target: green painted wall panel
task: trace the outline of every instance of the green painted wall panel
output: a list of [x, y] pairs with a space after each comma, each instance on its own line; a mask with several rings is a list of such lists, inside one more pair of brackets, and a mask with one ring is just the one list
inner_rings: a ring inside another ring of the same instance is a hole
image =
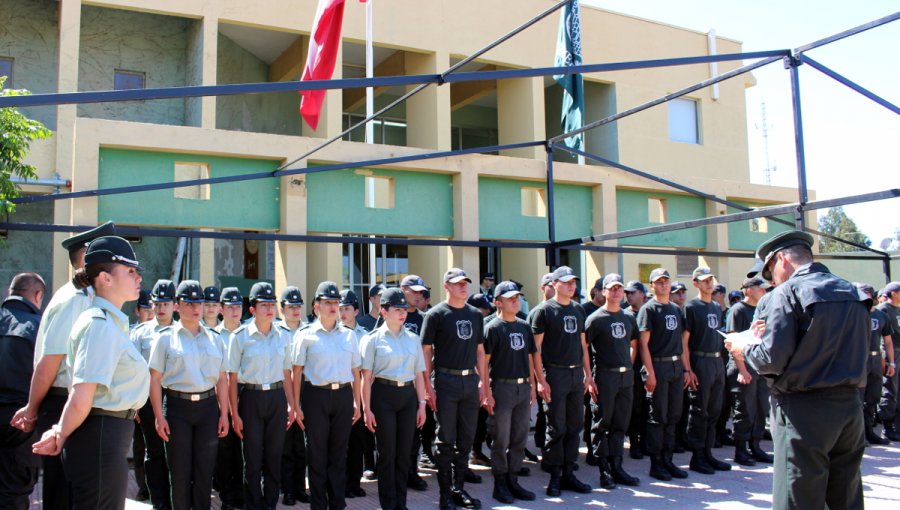
[[[546, 186], [537, 182], [481, 177], [479, 181], [479, 230], [481, 239], [544, 241], [548, 240], [548, 226], [547, 217], [522, 216], [522, 200], [521, 191], [523, 187], [538, 188], [546, 190]], [[554, 186], [555, 193], [556, 231], [557, 240], [586, 236], [592, 234], [592, 192], [591, 187], [560, 184]]]
[[[755, 251], [760, 244], [775, 234], [794, 228], [788, 225], [784, 225], [768, 219], [767, 224], [768, 228], [768, 232], [751, 231], [751, 221], [740, 221], [729, 223], [728, 228], [729, 249], [734, 250], [746, 250]], [[787, 221], [793, 223], [793, 218], [789, 215], [781, 215], [779, 218]], [[729, 206], [726, 213], [730, 214], [740, 212], [740, 211]], [[744, 202], [737, 202], [749, 207], [759, 207], [759, 204], [752, 204]]]
[[365, 176], [349, 169], [307, 174], [308, 231], [327, 232], [439, 237], [450, 237], [454, 236], [452, 179], [450, 175], [374, 169], [365, 169], [376, 176], [394, 177], [394, 209], [365, 208]]
[[[280, 228], [279, 181], [273, 177], [232, 183], [215, 184], [210, 187], [210, 200], [175, 199], [173, 189], [149, 191], [139, 193], [103, 196], [99, 197], [99, 217], [125, 224], [223, 228], [246, 230], [276, 230]], [[278, 161], [229, 158], [211, 156], [100, 148], [99, 188], [105, 188], [173, 181], [175, 162], [204, 162], [210, 164], [210, 177], [216, 177], [273, 171], [279, 166]]]
[[[666, 199], [668, 206], [668, 222], [673, 223], [706, 217], [706, 208], [704, 200], [700, 198], [680, 195], [627, 190], [617, 190], [617, 222], [619, 231], [651, 226], [649, 219], [648, 198], [655, 198]], [[707, 237], [705, 227], [692, 228], [658, 234], [624, 238], [619, 240], [620, 245], [654, 246], [707, 248]]]

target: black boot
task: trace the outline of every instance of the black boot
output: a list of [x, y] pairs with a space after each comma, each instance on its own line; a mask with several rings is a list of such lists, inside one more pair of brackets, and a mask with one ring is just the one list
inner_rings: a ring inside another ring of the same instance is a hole
[[708, 464], [712, 467], [717, 471], [730, 471], [733, 467], [728, 463], [715, 458], [712, 453], [710, 448], [705, 448], [705, 456]]
[[865, 426], [865, 436], [866, 440], [869, 444], [876, 445], [885, 445], [890, 444], [890, 440], [883, 437], [878, 434], [873, 430], [872, 426]]
[[759, 440], [751, 440], [749, 444], [750, 444], [750, 452], [753, 459], [759, 462], [771, 464], [774, 460], [774, 457], [761, 449], [759, 442]]
[[572, 463], [565, 466], [560, 486], [562, 489], [583, 494], [587, 494], [593, 491], [590, 485], [584, 483], [577, 479], [574, 474], [576, 464]]
[[598, 459], [599, 469], [599, 479], [601, 488], [609, 490], [616, 488], [616, 483], [611, 473], [610, 467], [608, 462], [605, 458], [603, 459]]
[[482, 477], [474, 472], [473, 470], [467, 467], [464, 471], [464, 479], [465, 483], [478, 484], [482, 483]]
[[636, 437], [630, 438], [630, 443], [629, 454], [632, 459], [639, 460], [643, 459], [644, 455], [640, 444], [640, 440]]
[[708, 463], [705, 454], [702, 450], [694, 450], [689, 466], [690, 470], [703, 474], [710, 475], [715, 473], [715, 469]]
[[884, 434], [887, 439], [891, 441], [900, 441], [900, 435], [897, 431], [892, 423], [884, 423]]
[[680, 479], [684, 479], [688, 478], [688, 473], [674, 465], [672, 458], [672, 452], [664, 452], [662, 458], [664, 467], [670, 474], [674, 478]]
[[491, 464], [490, 458], [489, 458], [483, 453], [481, 449], [481, 444], [474, 446], [469, 459], [469, 463], [474, 465], [485, 466], [490, 466]]
[[507, 481], [510, 492], [515, 499], [526, 501], [532, 501], [536, 499], [536, 494], [525, 489], [518, 483], [518, 477], [514, 474], [507, 474]]
[[736, 440], [734, 460], [737, 464], [750, 467], [756, 465], [756, 461], [752, 457], [747, 448], [747, 441], [743, 440]]
[[672, 477], [668, 470], [665, 467], [661, 456], [657, 455], [651, 455], [651, 464], [649, 474], [650, 477], [663, 481], [670, 481]]
[[440, 492], [440, 499], [439, 506], [440, 510], [456, 510], [457, 508], [453, 498], [452, 483], [452, 472], [449, 470], [439, 470], [437, 474], [437, 479]]
[[611, 474], [615, 482], [622, 485], [635, 487], [640, 485], [640, 479], [632, 476], [625, 472], [622, 466], [623, 460], [621, 456], [614, 456], [609, 459], [611, 470]]
[[494, 474], [494, 485], [492, 497], [499, 502], [506, 504], [510, 504], [514, 503], [514, 498], [508, 485], [508, 479], [506, 474]]
[[546, 495], [550, 497], [559, 497], [561, 494], [561, 468], [557, 466], [548, 466], [550, 474], [550, 479], [546, 488]]
[[469, 470], [467, 467], [462, 470], [457, 470], [454, 466], [453, 475], [453, 480], [452, 495], [453, 501], [457, 507], [473, 509], [477, 509], [481, 508], [481, 502], [480, 500], [469, 495], [464, 489], [465, 482], [468, 481], [467, 473]]

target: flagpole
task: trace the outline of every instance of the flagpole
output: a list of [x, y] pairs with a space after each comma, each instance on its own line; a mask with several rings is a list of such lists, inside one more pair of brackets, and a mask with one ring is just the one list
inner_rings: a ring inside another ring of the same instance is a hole
[[[366, 0], [366, 77], [370, 78], [374, 77], [373, 21], [373, 8], [374, 0]], [[369, 284], [382, 283], [377, 281], [377, 251], [379, 247], [373, 243], [368, 244], [369, 260]], [[366, 117], [371, 118], [374, 112], [374, 90], [371, 86], [366, 88]], [[374, 120], [371, 120], [365, 124], [365, 142], [368, 144], [374, 144]], [[374, 182], [369, 181], [373, 189], [367, 190], [367, 193], [374, 195]]]

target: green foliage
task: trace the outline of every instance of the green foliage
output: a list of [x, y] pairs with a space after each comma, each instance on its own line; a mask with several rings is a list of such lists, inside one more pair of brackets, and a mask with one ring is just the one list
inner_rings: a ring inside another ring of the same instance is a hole
[[[19, 177], [29, 179], [36, 179], [37, 175], [35, 167], [23, 162], [29, 150], [32, 141], [50, 137], [53, 133], [40, 122], [29, 119], [15, 108], [0, 108], [0, 213], [6, 214], [15, 211], [15, 204], [9, 201], [19, 196], [20, 187], [11, 181], [11, 177]], [[0, 96], [18, 96], [31, 94], [27, 90], [3, 89], [6, 77], [0, 76]]]
[[[828, 210], [827, 214], [819, 220], [819, 230], [825, 233], [860, 244], [867, 246], [871, 246], [871, 240], [865, 234], [861, 233], [853, 220], [843, 211], [842, 207], [835, 207]], [[854, 251], [862, 251], [862, 249], [823, 237], [820, 237], [819, 242], [820, 253], [824, 253]]]

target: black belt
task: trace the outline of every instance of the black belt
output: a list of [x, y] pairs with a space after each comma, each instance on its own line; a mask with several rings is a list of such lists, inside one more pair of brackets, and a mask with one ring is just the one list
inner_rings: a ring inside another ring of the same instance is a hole
[[475, 374], [476, 372], [474, 368], [461, 370], [457, 369], [452, 369], [440, 367], [436, 367], [435, 371], [451, 375], [466, 376], [466, 375]]
[[602, 371], [609, 372], [624, 373], [628, 371], [631, 371], [633, 369], [630, 367], [596, 367], [599, 368], [597, 369]]
[[68, 390], [67, 388], [55, 387], [50, 387], [47, 393], [49, 395], [58, 396], [62, 396], [67, 397], [68, 395]]
[[169, 389], [165, 389], [166, 396], [192, 401], [196, 402], [210, 397], [216, 394], [216, 388], [212, 388], [206, 391], [193, 393], [189, 392], [182, 392]]
[[118, 418], [130, 420], [133, 420], [138, 413], [138, 409], [131, 409], [120, 411], [115, 411], [107, 410], [99, 408], [91, 408], [89, 415], [98, 416], [105, 416]]
[[554, 368], [569, 369], [574, 369], [583, 367], [583, 365], [581, 364], [568, 365], [560, 364], [548, 363], [544, 363], [545, 368], [546, 367]]
[[405, 387], [414, 385], [415, 380], [405, 381], [400, 381], [392, 380], [384, 378], [375, 378], [374, 383], [386, 385], [396, 387]]
[[680, 355], [673, 355], [675, 356], [654, 357], [652, 357], [652, 361], [656, 361], [660, 362], [667, 361], [673, 361], [671, 362], [677, 361], [680, 359]]
[[282, 388], [284, 384], [282, 380], [274, 383], [262, 384], [255, 384], [247, 383], [241, 385], [245, 389], [267, 391]]
[[530, 383], [530, 378], [526, 377], [521, 378], [497, 378], [493, 379], [493, 381], [505, 383], [516, 384], [521, 384]]
[[352, 383], [348, 382], [344, 383], [330, 383], [322, 385], [316, 385], [311, 383], [307, 380], [306, 385], [321, 389], [336, 390], [344, 388], [351, 386]]
[[690, 354], [694, 356], [703, 357], [713, 358], [717, 358], [721, 357], [721, 352], [710, 352], [696, 351], [692, 351]]

